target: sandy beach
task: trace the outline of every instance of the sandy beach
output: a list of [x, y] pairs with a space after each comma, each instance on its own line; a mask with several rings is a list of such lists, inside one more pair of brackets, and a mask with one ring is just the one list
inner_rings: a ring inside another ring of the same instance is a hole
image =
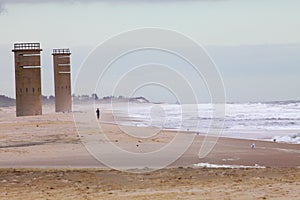
[[[90, 155], [82, 143], [76, 129], [72, 113], [54, 113], [52, 106], [46, 106], [44, 110], [44, 115], [28, 117], [15, 117], [14, 107], [0, 108], [0, 199], [7, 199], [133, 199], [259, 199], [297, 199], [300, 194], [298, 189], [300, 185], [300, 145], [283, 143], [224, 138], [219, 138], [212, 151], [206, 157], [199, 159], [198, 153], [204, 137], [198, 134], [189, 149], [177, 160], [164, 169], [152, 172], [142, 173], [134, 173], [112, 170]], [[122, 148], [132, 152], [151, 151], [156, 148], [160, 148], [168, 143], [178, 134], [189, 134], [184, 132], [180, 133], [172, 131], [163, 131], [152, 137], [145, 139], [140, 139], [128, 136], [122, 132], [122, 127], [108, 123], [101, 124], [102, 129], [108, 136], [108, 140]], [[196, 167], [198, 163], [207, 164], [214, 164], [218, 166], [258, 166], [262, 168], [247, 169], [233, 168], [235, 169]], [[102, 113], [101, 120], [107, 122], [112, 119], [111, 113]], [[252, 143], [256, 144], [254, 149], [249, 148]], [[136, 128], [142, 132], [148, 128]]]
[[186, 200], [300, 200], [300, 4], [300, 0], [257, 0], [253, 1], [231, 0], [0, 0], [0, 156], [0, 200]]

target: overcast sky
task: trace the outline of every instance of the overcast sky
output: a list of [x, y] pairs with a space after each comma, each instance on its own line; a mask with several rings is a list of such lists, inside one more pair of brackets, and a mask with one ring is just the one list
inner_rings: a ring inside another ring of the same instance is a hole
[[[159, 27], [177, 31], [190, 37], [207, 48], [208, 52], [218, 67], [224, 81], [228, 101], [258, 101], [281, 100], [300, 100], [300, 11], [300, 1], [296, 0], [209, 0], [191, 0], [187, 1], [175, 0], [154, 1], [146, 0], [80, 0], [0, 0], [0, 93], [13, 97], [15, 96], [13, 55], [11, 51], [15, 42], [40, 42], [43, 48], [42, 57], [42, 78], [44, 95], [53, 95], [53, 73], [51, 52], [52, 48], [69, 47], [72, 52], [72, 63], [73, 81], [80, 66], [89, 53], [99, 44], [114, 35], [129, 30], [144, 27]], [[152, 93], [149, 97], [159, 101], [162, 95]], [[86, 93], [93, 92], [93, 86], [86, 85]], [[100, 92], [99, 96], [103, 96], [109, 93]]]

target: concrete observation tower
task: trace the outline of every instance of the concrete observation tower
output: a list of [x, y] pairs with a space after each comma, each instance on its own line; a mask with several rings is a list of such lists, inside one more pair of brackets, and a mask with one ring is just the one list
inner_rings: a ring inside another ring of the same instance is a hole
[[69, 49], [53, 49], [53, 56], [54, 72], [55, 94], [55, 111], [58, 112], [70, 112], [72, 111], [72, 107], [71, 86], [71, 73], [70, 56], [71, 54]]
[[21, 116], [42, 115], [42, 107], [41, 74], [41, 69], [40, 65], [41, 65], [40, 53], [42, 50], [39, 43], [16, 43], [13, 50], [14, 54], [15, 64], [15, 80], [16, 102], [16, 116]]

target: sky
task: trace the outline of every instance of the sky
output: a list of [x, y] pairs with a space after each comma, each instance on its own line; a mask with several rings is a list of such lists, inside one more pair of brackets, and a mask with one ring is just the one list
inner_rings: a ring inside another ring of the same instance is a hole
[[[70, 48], [72, 55], [72, 81], [76, 80], [76, 76], [88, 55], [100, 44], [113, 36], [125, 31], [146, 27], [156, 27], [176, 31], [189, 37], [204, 46], [211, 58], [215, 63], [222, 77], [226, 93], [227, 101], [266, 101], [289, 100], [300, 100], [300, 11], [300, 1], [296, 0], [196, 0], [160, 0], [64, 0], [0, 0], [0, 93], [11, 97], [15, 97], [13, 53], [11, 51], [15, 42], [40, 42], [43, 50], [42, 55], [42, 88], [43, 94], [48, 96], [54, 94], [53, 79], [53, 72], [51, 52], [53, 48]], [[154, 87], [139, 93], [157, 101], [172, 101], [170, 95], [165, 94], [163, 90]], [[200, 86], [201, 79], [196, 93], [200, 98], [209, 95], [204, 86]], [[80, 92], [90, 94], [95, 91], [95, 86], [86, 84], [86, 90]], [[109, 95], [109, 91], [97, 91], [99, 97]], [[191, 82], [196, 82], [197, 80], [191, 77]]]

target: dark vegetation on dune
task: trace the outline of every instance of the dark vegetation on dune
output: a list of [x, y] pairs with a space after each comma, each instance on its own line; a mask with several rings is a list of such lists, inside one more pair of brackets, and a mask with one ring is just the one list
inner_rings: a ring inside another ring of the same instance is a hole
[[0, 107], [4, 107], [13, 106], [15, 105], [15, 99], [8, 97], [4, 95], [0, 95]]

